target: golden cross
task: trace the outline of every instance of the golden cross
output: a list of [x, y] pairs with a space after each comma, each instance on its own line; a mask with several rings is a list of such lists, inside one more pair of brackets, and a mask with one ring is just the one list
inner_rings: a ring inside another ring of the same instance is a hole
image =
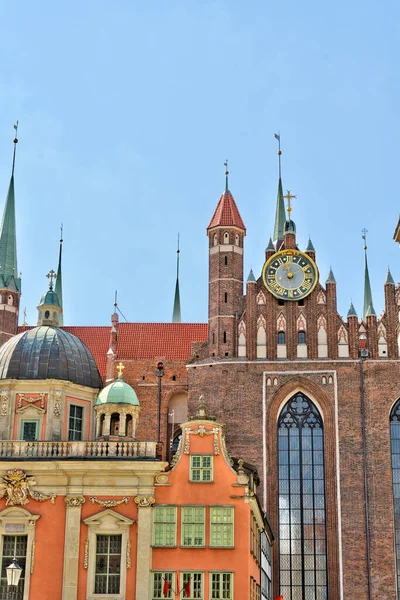
[[117, 366], [118, 377], [122, 377], [122, 373], [125, 368], [125, 367], [121, 361]]
[[282, 197], [285, 199], [287, 199], [288, 204], [287, 207], [288, 216], [288, 220], [290, 220], [290, 214], [292, 210], [291, 204], [291, 200], [294, 199], [298, 198], [297, 197], [296, 195], [291, 195], [291, 191], [289, 190], [287, 190], [287, 195]]
[[53, 279], [56, 279], [57, 276], [54, 270], [51, 270], [47, 275], [46, 277], [50, 279], [50, 288], [52, 291], [53, 287]]

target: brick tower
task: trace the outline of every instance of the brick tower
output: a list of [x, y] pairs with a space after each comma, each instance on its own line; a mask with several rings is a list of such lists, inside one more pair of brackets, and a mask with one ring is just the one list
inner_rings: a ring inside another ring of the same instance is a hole
[[234, 199], [228, 187], [228, 171], [227, 169], [225, 190], [221, 196], [207, 229], [209, 241], [209, 341], [209, 355], [219, 357], [231, 357], [237, 354], [237, 341], [236, 337], [238, 315], [241, 311], [241, 306], [243, 295], [243, 260], [244, 240], [246, 229]]
[[[15, 136], [11, 177], [3, 215], [0, 237], [0, 345], [2, 344], [17, 333], [19, 309], [21, 290], [21, 280], [18, 275], [17, 260], [15, 207], [14, 178], [16, 147], [18, 140]], [[14, 126], [16, 130], [18, 126]]]

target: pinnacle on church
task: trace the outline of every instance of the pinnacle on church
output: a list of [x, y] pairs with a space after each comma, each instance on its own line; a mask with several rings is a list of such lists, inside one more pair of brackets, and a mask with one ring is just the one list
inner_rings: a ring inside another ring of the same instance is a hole
[[[63, 233], [63, 226], [61, 225], [60, 247], [59, 252], [59, 260], [56, 279], [55, 288], [55, 292], [58, 298], [61, 308], [63, 308], [62, 287], [62, 255]], [[62, 326], [63, 324], [63, 312], [59, 316], [59, 325]]]
[[271, 237], [270, 236], [268, 244], [266, 248], [267, 251], [271, 250], [275, 251], [275, 248]]
[[392, 276], [389, 267], [388, 269], [386, 278], [385, 282], [385, 286], [387, 284], [395, 284], [394, 280]]
[[[16, 145], [19, 141], [15, 136], [14, 145], [12, 171], [2, 221], [0, 237], [0, 274], [4, 283], [4, 287], [18, 291], [21, 289], [21, 282], [18, 276], [17, 258], [16, 235], [15, 201], [14, 182], [14, 175], [16, 151]], [[14, 127], [17, 135], [18, 122]]]
[[280, 134], [275, 134], [275, 138], [278, 142], [279, 171], [278, 189], [275, 219], [274, 236], [273, 235], [275, 247], [279, 240], [283, 240], [286, 218], [284, 199], [282, 186], [281, 169], [281, 156], [282, 154], [280, 146]]
[[357, 313], [352, 302], [351, 302], [347, 315], [347, 317], [349, 317], [356, 316], [357, 318]]
[[250, 272], [247, 279], [247, 282], [256, 282], [256, 280], [252, 269], [250, 269]]
[[307, 246], [305, 251], [308, 252], [315, 252], [315, 249], [310, 238], [309, 238]]
[[374, 308], [372, 302], [371, 302], [368, 307], [366, 314], [366, 317], [371, 316], [376, 316], [376, 313]]
[[364, 293], [363, 316], [363, 320], [365, 321], [370, 305], [373, 306], [372, 295], [367, 258], [367, 253], [366, 236], [367, 230], [363, 229], [362, 233], [363, 233], [362, 239], [364, 240], [365, 263], [364, 286]]
[[328, 276], [326, 280], [326, 283], [336, 283], [336, 281], [333, 272], [331, 267]]
[[179, 241], [179, 234], [178, 234], [177, 257], [177, 271], [175, 291], [172, 322], [175, 323], [181, 323], [181, 311], [180, 300], [179, 277], [179, 258], [180, 254]]

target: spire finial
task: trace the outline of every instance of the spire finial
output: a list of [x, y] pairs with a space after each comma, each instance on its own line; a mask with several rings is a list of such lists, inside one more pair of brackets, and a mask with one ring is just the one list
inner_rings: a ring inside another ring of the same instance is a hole
[[57, 276], [54, 270], [52, 270], [45, 276], [50, 279], [49, 289], [52, 290], [53, 290], [53, 279], [56, 279]]
[[226, 159], [225, 163], [224, 161], [225, 170], [226, 182], [225, 191], [228, 191], [229, 187], [228, 186], [228, 178], [229, 174], [228, 165], [228, 159]]
[[362, 232], [362, 238], [364, 241], [364, 250], [366, 254], [367, 246], [367, 237], [368, 229], [367, 231], [365, 227], [361, 232]]
[[114, 306], [115, 311], [116, 310], [118, 305], [117, 298], [117, 290], [115, 290]]
[[177, 269], [176, 284], [174, 301], [172, 323], [181, 323], [181, 311], [180, 300], [179, 277], [179, 265], [180, 253], [179, 234], [178, 232], [177, 247]]
[[[62, 256], [63, 234], [63, 225], [61, 222], [60, 231], [60, 238], [59, 259], [57, 273], [55, 287], [55, 291], [59, 300], [61, 308], [63, 308], [63, 304], [62, 281]], [[61, 312], [59, 316], [59, 325], [63, 326], [63, 313]]]
[[365, 262], [364, 287], [364, 294], [363, 317], [364, 322], [369, 311], [370, 305], [373, 307], [372, 294], [369, 273], [367, 257], [367, 235], [368, 231], [364, 228], [361, 232], [362, 234], [362, 238], [364, 242]]
[[287, 200], [287, 207], [288, 219], [289, 221], [291, 217], [290, 214], [292, 210], [291, 201], [292, 199], [296, 199], [298, 197], [295, 195], [291, 195], [291, 191], [289, 190], [287, 190], [287, 195], [282, 197]]
[[282, 154], [280, 146], [280, 133], [278, 134], [275, 133], [274, 135], [278, 142], [278, 154], [277, 152], [279, 159], [278, 157], [279, 165], [279, 179], [281, 179], [281, 156]]
[[26, 307], [25, 307], [23, 312], [24, 318], [22, 325], [23, 326], [27, 326], [26, 319], [27, 314]]
[[60, 242], [62, 245], [63, 241], [63, 223], [61, 223], [60, 230]]
[[118, 378], [121, 378], [122, 380], [122, 374], [125, 367], [121, 361], [116, 367], [118, 374]]
[[14, 145], [13, 155], [12, 172], [12, 177], [14, 174], [15, 163], [16, 151], [16, 146], [18, 142], [17, 134], [18, 130], [18, 119], [14, 125], [15, 133], [15, 137], [13, 141]]

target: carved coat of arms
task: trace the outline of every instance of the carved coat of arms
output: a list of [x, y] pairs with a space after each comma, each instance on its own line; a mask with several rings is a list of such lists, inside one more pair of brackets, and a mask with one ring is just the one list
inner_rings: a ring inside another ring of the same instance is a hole
[[2, 481], [0, 484], [0, 499], [6, 497], [6, 506], [25, 505], [29, 503], [30, 498], [40, 502], [50, 499], [51, 503], [54, 503], [56, 495], [54, 494], [47, 495], [34, 490], [36, 483], [35, 477], [26, 475], [26, 473], [19, 469], [14, 469], [12, 470], [8, 470], [5, 476], [1, 477]]

